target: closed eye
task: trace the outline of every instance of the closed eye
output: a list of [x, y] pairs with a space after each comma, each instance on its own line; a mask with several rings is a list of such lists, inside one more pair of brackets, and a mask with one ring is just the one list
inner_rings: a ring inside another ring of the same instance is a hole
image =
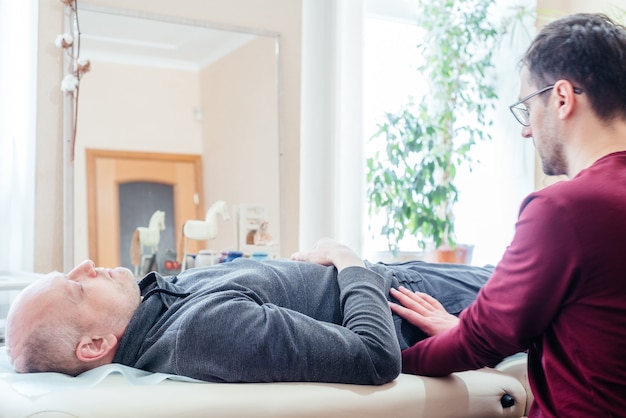
[[71, 293], [73, 299], [82, 299], [84, 295], [84, 289], [82, 283], [77, 281], [70, 280], [71, 284], [72, 284], [70, 289]]

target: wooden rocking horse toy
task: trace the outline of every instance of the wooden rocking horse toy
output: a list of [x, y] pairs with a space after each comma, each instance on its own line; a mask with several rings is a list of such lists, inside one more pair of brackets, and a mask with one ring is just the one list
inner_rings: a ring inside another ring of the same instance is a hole
[[139, 268], [142, 262], [145, 257], [143, 253], [144, 247], [149, 247], [151, 252], [146, 257], [153, 257], [157, 253], [159, 244], [161, 231], [165, 230], [165, 211], [158, 210], [154, 212], [149, 221], [148, 227], [137, 227], [134, 232], [132, 237], [130, 253], [132, 263], [135, 268], [134, 274], [137, 276], [139, 273]]
[[224, 221], [230, 219], [227, 203], [224, 201], [217, 201], [208, 209], [205, 216], [205, 220], [187, 220], [184, 225], [182, 230], [183, 236], [183, 245], [184, 245], [181, 271], [185, 270], [187, 263], [188, 250], [187, 245], [189, 239], [198, 240], [212, 240], [218, 235], [217, 216], [220, 215]]

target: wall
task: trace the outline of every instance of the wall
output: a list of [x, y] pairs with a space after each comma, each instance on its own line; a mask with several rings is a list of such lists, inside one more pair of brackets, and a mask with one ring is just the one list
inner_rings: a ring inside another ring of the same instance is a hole
[[[92, 63], [93, 70], [82, 78], [78, 110], [78, 121], [76, 155], [77, 163], [86, 148], [98, 148], [159, 152], [167, 152], [174, 149], [181, 153], [201, 153], [202, 125], [194, 118], [193, 109], [200, 104], [199, 75], [193, 71], [146, 67], [97, 61]], [[77, 164], [76, 171], [82, 174], [81, 168]]]
[[[203, 20], [217, 23], [280, 32], [280, 91], [279, 98], [281, 121], [279, 128], [281, 139], [280, 161], [281, 231], [280, 241], [284, 253], [294, 252], [298, 245], [299, 203], [299, 186], [300, 108], [301, 0], [180, 0], [175, 2], [164, 0], [132, 0], [132, 10]], [[62, 163], [63, 119], [63, 96], [59, 88], [63, 73], [63, 59], [61, 51], [53, 45], [56, 36], [64, 31], [64, 16], [62, 4], [57, 0], [41, 0], [39, 11], [38, 90], [37, 99], [37, 162], [35, 207], [35, 271], [40, 272], [63, 269], [63, 167]], [[87, 0], [83, 3], [126, 9], [130, 7], [126, 0]]]
[[[200, 103], [199, 77], [196, 72], [93, 61], [92, 66], [93, 70], [82, 78], [78, 109], [77, 137], [75, 155], [75, 223], [75, 239], [74, 260], [79, 261], [88, 258], [88, 235], [85, 149], [96, 149], [200, 154], [202, 149], [202, 126], [193, 116], [193, 108]], [[123, 106], [115, 105], [123, 100]], [[126, 98], [132, 94], [132, 101]]]
[[584, 13], [591, 13], [600, 12], [609, 14], [616, 8], [626, 9], [626, 2], [622, 0], [598, 0], [591, 2], [587, 0], [537, 0], [537, 6], [538, 10], [555, 17], [560, 16], [564, 16], [568, 14], [583, 12]]
[[[225, 200], [229, 205], [260, 204], [265, 208], [265, 219], [268, 223], [268, 231], [276, 240], [280, 216], [280, 195], [277, 181], [280, 177], [279, 168], [279, 145], [275, 140], [278, 136], [278, 98], [276, 94], [276, 77], [275, 40], [267, 37], [260, 37], [212, 65], [205, 68], [201, 73], [200, 79], [204, 117], [203, 143], [204, 195], [207, 207], [217, 200]], [[219, 251], [236, 248], [235, 218], [225, 221], [218, 217], [218, 235], [214, 241], [208, 243], [209, 248]]]
[[63, 77], [63, 56], [54, 43], [57, 34], [62, 33], [64, 17], [62, 5], [57, 0], [42, 0], [39, 5], [37, 72], [37, 111], [36, 156], [34, 269], [38, 272], [47, 272], [53, 269], [61, 269], [63, 262], [63, 193], [62, 189], [63, 171], [62, 161], [63, 109], [63, 98], [59, 83]]

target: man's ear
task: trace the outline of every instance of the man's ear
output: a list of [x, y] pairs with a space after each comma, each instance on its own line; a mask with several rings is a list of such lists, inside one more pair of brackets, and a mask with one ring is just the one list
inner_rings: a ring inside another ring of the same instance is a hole
[[562, 120], [566, 119], [571, 116], [576, 106], [576, 95], [573, 88], [572, 84], [565, 80], [560, 80], [555, 83], [554, 90], [558, 96], [558, 114], [560, 119]]
[[112, 334], [107, 334], [109, 335], [91, 337], [85, 336], [81, 337], [76, 349], [76, 354], [77, 358], [84, 362], [91, 362], [99, 360], [109, 355], [116, 347], [118, 340], [116, 336]]

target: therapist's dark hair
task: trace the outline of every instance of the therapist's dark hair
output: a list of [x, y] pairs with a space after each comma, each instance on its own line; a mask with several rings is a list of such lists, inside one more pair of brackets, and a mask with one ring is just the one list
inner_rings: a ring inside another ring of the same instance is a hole
[[575, 86], [582, 89], [597, 117], [605, 121], [617, 118], [626, 118], [626, 28], [603, 14], [580, 13], [571, 15], [557, 20], [546, 25], [535, 38], [521, 62], [529, 71], [531, 79], [539, 89], [562, 79], [567, 80]]

